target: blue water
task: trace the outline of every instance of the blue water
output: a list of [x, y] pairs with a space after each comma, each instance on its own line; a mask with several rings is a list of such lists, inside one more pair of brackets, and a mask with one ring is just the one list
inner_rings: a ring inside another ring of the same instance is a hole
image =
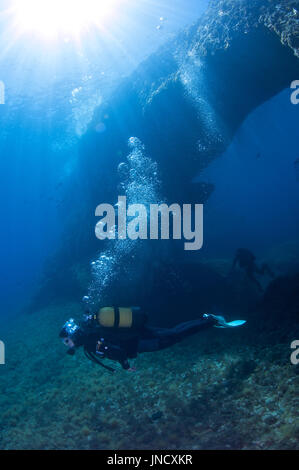
[[[2, 201], [7, 201], [2, 206], [2, 217], [4, 229], [1, 233], [1, 293], [3, 312], [20, 309], [25, 299], [30, 297], [38, 281], [46, 259], [55, 252], [62, 232], [65, 218], [74, 208], [71, 201], [65, 201], [65, 193], [76, 165], [78, 140], [86, 130], [96, 107], [111, 94], [124, 77], [128, 76], [141, 62], [180, 30], [196, 20], [207, 5], [207, 1], [190, 1], [187, 10], [181, 2], [176, 0], [153, 3], [130, 1], [125, 19], [117, 18], [109, 26], [109, 35], [98, 33], [84, 39], [80, 46], [74, 41], [66, 42], [64, 38], [57, 42], [40, 41], [28, 34], [21, 38], [11, 25], [12, 19], [3, 15], [0, 42], [1, 79], [6, 85], [6, 105], [0, 107], [1, 132], [0, 141], [2, 183], [0, 188]], [[5, 12], [10, 2], [1, 1], [1, 11]], [[160, 17], [166, 18], [161, 29], [155, 29], [161, 24]]]
[[298, 154], [297, 141], [298, 109], [290, 101], [291, 89], [286, 89], [277, 96], [256, 109], [246, 120], [238, 131], [229, 148], [195, 179], [215, 184], [216, 188], [206, 206], [206, 253], [233, 255], [237, 239], [245, 246], [253, 246], [258, 253], [263, 253], [270, 245], [277, 245], [287, 240], [296, 240], [298, 236], [298, 214], [299, 192], [298, 179], [295, 163]]

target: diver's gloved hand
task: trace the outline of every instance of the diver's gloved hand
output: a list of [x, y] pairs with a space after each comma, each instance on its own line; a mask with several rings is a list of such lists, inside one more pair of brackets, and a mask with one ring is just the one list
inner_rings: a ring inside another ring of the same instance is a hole
[[212, 314], [206, 314], [205, 313], [204, 318], [212, 317], [216, 322], [216, 325], [215, 323], [214, 327], [219, 328], [231, 328], [241, 326], [247, 322], [244, 320], [237, 320], [230, 322], [226, 322], [225, 318], [221, 316], [217, 316]]

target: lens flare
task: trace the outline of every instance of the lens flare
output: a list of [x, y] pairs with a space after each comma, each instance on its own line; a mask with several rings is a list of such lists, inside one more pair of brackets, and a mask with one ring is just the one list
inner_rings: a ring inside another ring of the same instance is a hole
[[20, 33], [35, 33], [46, 38], [54, 38], [60, 35], [68, 35], [77, 36], [93, 27], [100, 27], [108, 21], [108, 17], [112, 17], [115, 13], [117, 7], [125, 0], [14, 0], [13, 12], [15, 19], [15, 25]]

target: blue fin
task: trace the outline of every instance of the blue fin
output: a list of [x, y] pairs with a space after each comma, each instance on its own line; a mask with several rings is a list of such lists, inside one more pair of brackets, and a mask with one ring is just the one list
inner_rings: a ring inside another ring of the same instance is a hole
[[246, 323], [246, 321], [244, 320], [234, 320], [236, 321], [228, 322], [227, 325], [229, 327], [237, 327], [242, 325]]
[[229, 328], [238, 327], [243, 325], [247, 322], [244, 320], [237, 320], [229, 322], [226, 322], [224, 318], [222, 317], [217, 317], [218, 323], [218, 324], [213, 327], [220, 328]]

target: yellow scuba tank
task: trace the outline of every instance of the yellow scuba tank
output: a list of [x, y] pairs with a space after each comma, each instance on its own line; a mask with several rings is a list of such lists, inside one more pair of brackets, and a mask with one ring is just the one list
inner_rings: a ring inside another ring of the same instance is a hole
[[98, 322], [100, 326], [104, 328], [127, 329], [138, 329], [144, 326], [147, 320], [147, 316], [137, 308], [129, 307], [131, 308], [117, 307], [102, 307], [99, 311], [95, 318]]

